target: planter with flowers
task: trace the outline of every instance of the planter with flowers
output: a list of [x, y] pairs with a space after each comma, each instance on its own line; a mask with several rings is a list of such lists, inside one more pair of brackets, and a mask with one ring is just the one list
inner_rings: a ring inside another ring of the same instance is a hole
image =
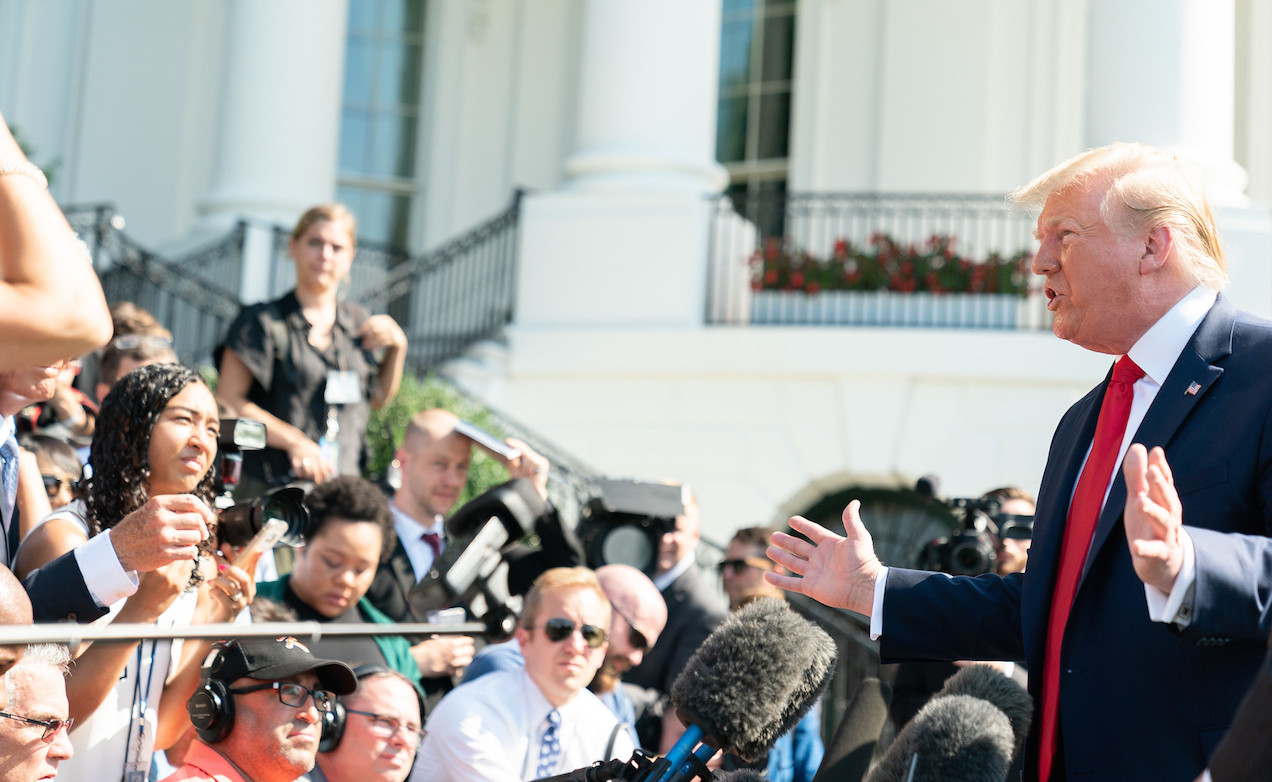
[[984, 259], [971, 259], [957, 254], [953, 236], [933, 235], [924, 245], [902, 244], [883, 233], [875, 234], [864, 247], [840, 238], [829, 255], [821, 258], [772, 237], [749, 258], [752, 283], [751, 322], [755, 324], [796, 324], [1012, 328], [1019, 322], [1028, 292], [1030, 252], [1023, 250], [1007, 257], [992, 253]]

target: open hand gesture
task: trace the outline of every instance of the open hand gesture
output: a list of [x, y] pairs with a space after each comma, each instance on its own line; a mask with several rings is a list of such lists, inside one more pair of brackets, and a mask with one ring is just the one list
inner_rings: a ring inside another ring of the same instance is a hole
[[859, 514], [859, 501], [853, 500], [845, 509], [842, 516], [847, 536], [841, 536], [798, 515], [789, 521], [794, 530], [808, 537], [811, 542], [780, 532], [774, 533], [767, 551], [769, 557], [795, 575], [779, 575], [773, 572], [766, 573], [765, 578], [776, 586], [809, 596], [828, 606], [844, 608], [868, 615], [872, 612], [875, 578], [881, 565], [874, 551], [872, 538], [862, 523]]

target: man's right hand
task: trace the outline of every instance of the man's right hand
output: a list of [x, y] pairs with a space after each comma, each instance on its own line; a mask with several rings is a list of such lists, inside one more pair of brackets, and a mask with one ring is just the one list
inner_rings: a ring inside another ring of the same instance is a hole
[[792, 529], [806, 536], [812, 543], [779, 531], [773, 534], [766, 555], [795, 575], [780, 575], [774, 572], [765, 573], [765, 579], [776, 586], [809, 596], [828, 606], [843, 608], [868, 615], [872, 612], [875, 580], [881, 564], [875, 554], [871, 536], [860, 520], [858, 500], [853, 500], [845, 509], [842, 516], [847, 536], [841, 536], [802, 517], [791, 517], [790, 524]]
[[209, 529], [215, 524], [216, 516], [206, 503], [193, 495], [179, 494], [152, 497], [139, 509], [128, 515], [110, 530], [110, 539], [121, 565], [125, 571], [145, 572], [154, 570], [174, 561], [193, 560], [198, 556], [198, 544], [208, 537]]
[[433, 677], [454, 675], [470, 664], [475, 652], [474, 640], [467, 636], [440, 636], [421, 642], [410, 648], [411, 652], [424, 677]]

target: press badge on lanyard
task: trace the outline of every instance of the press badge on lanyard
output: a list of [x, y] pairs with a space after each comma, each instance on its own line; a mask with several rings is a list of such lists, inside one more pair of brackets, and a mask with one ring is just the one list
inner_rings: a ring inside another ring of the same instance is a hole
[[361, 386], [357, 372], [349, 370], [337, 370], [331, 369], [328, 373], [325, 392], [325, 402], [329, 405], [341, 405], [356, 404], [362, 400]]

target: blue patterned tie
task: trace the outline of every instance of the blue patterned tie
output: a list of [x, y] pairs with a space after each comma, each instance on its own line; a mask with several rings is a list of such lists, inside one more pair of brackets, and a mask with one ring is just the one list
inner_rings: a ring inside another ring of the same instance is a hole
[[558, 710], [554, 709], [548, 713], [546, 720], [548, 724], [542, 738], [536, 776], [540, 778], [547, 777], [554, 773], [561, 754], [560, 732], [561, 716]]
[[18, 446], [15, 438], [11, 435], [0, 447], [0, 481], [3, 485], [3, 507], [1, 508], [3, 515], [4, 535], [3, 552], [5, 565], [11, 565], [8, 548], [8, 535], [15, 509], [18, 478]]

